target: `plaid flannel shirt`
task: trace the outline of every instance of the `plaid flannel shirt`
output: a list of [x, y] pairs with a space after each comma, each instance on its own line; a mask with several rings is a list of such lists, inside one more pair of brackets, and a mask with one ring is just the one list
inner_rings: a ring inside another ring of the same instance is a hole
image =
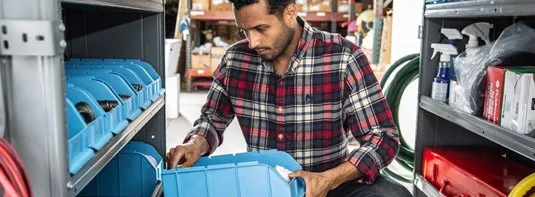
[[[270, 61], [263, 60], [255, 51], [249, 48], [247, 39], [232, 46], [227, 50], [218, 67], [213, 74], [214, 79], [200, 117], [195, 124], [185, 141], [195, 134], [207, 138], [210, 154], [223, 142], [223, 132], [236, 115], [248, 146], [249, 151], [276, 149], [290, 153], [306, 171], [319, 172], [333, 168], [346, 161], [354, 165], [364, 176], [356, 182], [369, 184], [373, 183], [380, 170], [391, 162], [396, 155], [399, 147], [398, 131], [393, 121], [391, 112], [384, 98], [376, 78], [360, 48], [339, 35], [320, 31], [310, 26], [302, 19], [298, 17], [298, 21], [303, 27], [303, 33], [296, 52], [291, 60], [286, 74], [282, 76], [277, 75]], [[350, 153], [347, 147], [349, 135], [353, 135], [361, 145]]]

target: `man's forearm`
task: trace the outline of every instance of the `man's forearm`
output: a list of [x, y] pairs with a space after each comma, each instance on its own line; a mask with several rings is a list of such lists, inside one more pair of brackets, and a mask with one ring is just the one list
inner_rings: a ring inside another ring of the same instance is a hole
[[331, 181], [332, 188], [330, 189], [334, 189], [336, 188], [340, 185], [344, 183], [349, 181], [354, 180], [363, 176], [357, 169], [354, 165], [348, 162], [345, 162], [340, 165], [334, 168], [324, 172], [324, 173]]

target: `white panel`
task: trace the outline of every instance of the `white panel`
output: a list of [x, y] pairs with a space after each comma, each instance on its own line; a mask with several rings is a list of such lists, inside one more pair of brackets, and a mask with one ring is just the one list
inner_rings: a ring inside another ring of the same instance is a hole
[[424, 0], [403, 0], [401, 1], [393, 1], [393, 5], [394, 13], [393, 11], [392, 40], [392, 46], [391, 63], [406, 55], [420, 52], [421, 41], [418, 37], [418, 30], [423, 21], [423, 12]]

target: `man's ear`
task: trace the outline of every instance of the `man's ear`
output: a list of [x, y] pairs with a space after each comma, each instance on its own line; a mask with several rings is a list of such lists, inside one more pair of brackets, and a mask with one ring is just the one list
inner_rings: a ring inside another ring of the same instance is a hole
[[283, 14], [283, 18], [287, 24], [291, 24], [295, 21], [298, 14], [298, 10], [296, 4], [289, 4], [285, 9]]

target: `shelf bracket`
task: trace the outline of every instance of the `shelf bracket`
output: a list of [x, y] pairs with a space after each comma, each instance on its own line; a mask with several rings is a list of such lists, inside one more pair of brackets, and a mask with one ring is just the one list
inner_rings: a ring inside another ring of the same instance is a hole
[[43, 20], [0, 20], [0, 55], [36, 56], [54, 56], [63, 54], [65, 48], [67, 44], [62, 33], [65, 31], [65, 26], [61, 21]]

